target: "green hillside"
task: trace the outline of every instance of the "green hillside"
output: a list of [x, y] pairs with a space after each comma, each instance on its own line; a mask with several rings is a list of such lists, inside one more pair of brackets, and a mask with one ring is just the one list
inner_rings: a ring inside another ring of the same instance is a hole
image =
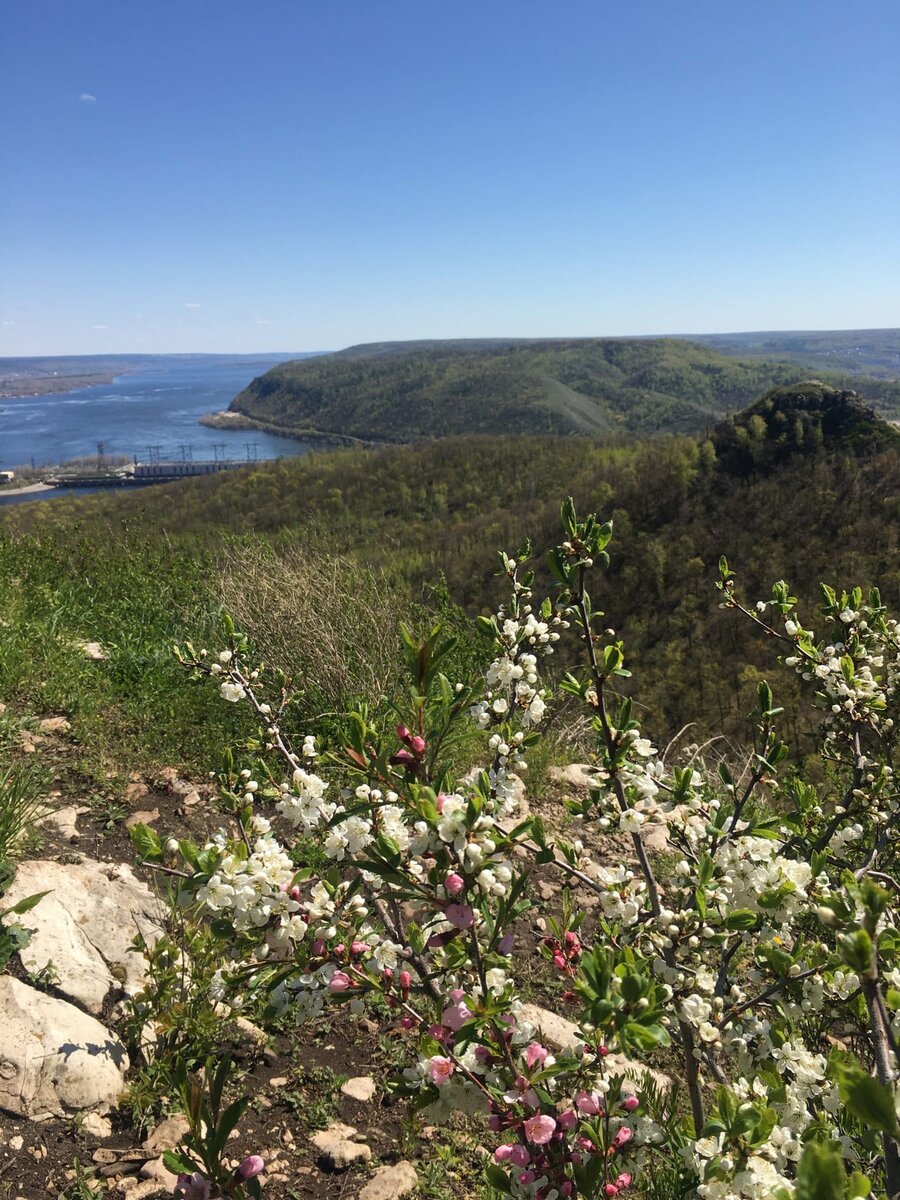
[[[0, 529], [37, 532], [55, 556], [69, 557], [73, 537], [104, 544], [124, 538], [132, 561], [143, 542], [176, 565], [206, 555], [210, 587], [215, 588], [218, 562], [263, 546], [271, 561], [253, 552], [243, 573], [258, 591], [260, 562], [269, 562], [268, 587], [277, 585], [279, 555], [299, 553], [315, 560], [336, 557], [381, 572], [390, 585], [417, 600], [429, 597], [427, 585], [444, 578], [450, 601], [481, 612], [498, 597], [495, 548], [514, 547], [528, 534], [540, 556], [556, 538], [560, 501], [571, 493], [581, 511], [596, 510], [616, 522], [616, 549], [598, 601], [636, 650], [640, 694], [657, 737], [668, 735], [690, 714], [739, 730], [755, 672], [767, 653], [751, 632], [720, 611], [714, 585], [718, 557], [727, 554], [747, 591], [765, 593], [775, 578], [786, 577], [799, 594], [814, 602], [818, 582], [880, 584], [888, 604], [900, 601], [900, 437], [852, 393], [809, 382], [770, 392], [734, 421], [720, 424], [709, 439], [673, 436], [610, 444], [607, 439], [531, 436], [450, 438], [442, 442], [325, 452], [143, 491], [13, 507], [0, 517]], [[798, 428], [819, 432], [796, 440]]]
[[[232, 403], [230, 410], [299, 436], [314, 434], [398, 443], [464, 434], [653, 434], [661, 432], [702, 432], [767, 389], [801, 380], [806, 372], [796, 364], [737, 360], [685, 341], [666, 339], [560, 339], [404, 342], [356, 346], [334, 354], [283, 364], [254, 380]], [[874, 380], [868, 392], [884, 414], [900, 413], [900, 383]]]

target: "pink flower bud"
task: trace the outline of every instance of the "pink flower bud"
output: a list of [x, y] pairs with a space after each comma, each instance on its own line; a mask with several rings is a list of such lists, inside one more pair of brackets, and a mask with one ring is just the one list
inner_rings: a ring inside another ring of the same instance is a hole
[[420, 756], [424, 754], [426, 747], [426, 741], [420, 736], [416, 735], [411, 738], [408, 743], [414, 754]]
[[632, 1175], [628, 1173], [621, 1173], [614, 1182], [620, 1190], [628, 1187], [632, 1181]]
[[497, 1163], [501, 1163], [510, 1159], [513, 1148], [513, 1146], [508, 1144], [504, 1144], [497, 1147], [494, 1152], [494, 1158]]
[[597, 1093], [589, 1093], [585, 1091], [580, 1091], [575, 1098], [575, 1105], [580, 1112], [586, 1115], [598, 1115], [601, 1111], [601, 1104], [600, 1099]]
[[557, 1119], [558, 1128], [566, 1132], [571, 1131], [578, 1124], [578, 1117], [574, 1111], [569, 1110], [559, 1115]]
[[369, 950], [370, 948], [369, 944], [362, 941], [354, 941], [351, 945], [351, 954], [358, 956], [363, 954]]
[[409, 991], [411, 984], [411, 973], [407, 970], [403, 970], [399, 972], [398, 979], [398, 983], [401, 989], [405, 992]]
[[513, 1146], [510, 1156], [510, 1160], [513, 1165], [517, 1167], [526, 1167], [530, 1161], [530, 1154], [527, 1148], [519, 1143]]
[[561, 952], [556, 952], [553, 956], [553, 964], [560, 970], [566, 969], [567, 965], [567, 961]]
[[414, 1027], [415, 1023], [414, 1019], [409, 1016], [404, 1016], [400, 1022], [400, 1026], [405, 1029], [411, 1029]]
[[628, 1095], [622, 1101], [622, 1106], [629, 1114], [639, 1107], [640, 1101], [635, 1095]]
[[604, 1186], [603, 1193], [604, 1197], [610, 1198], [615, 1197], [618, 1193], [618, 1189], [613, 1183], [609, 1183]]
[[396, 735], [402, 742], [408, 742], [412, 735], [409, 729], [405, 726], [401, 724], [397, 724], [395, 731]]
[[295, 885], [290, 888], [289, 896], [295, 901], [299, 901], [301, 894], [301, 888], [297, 885]]
[[622, 1126], [614, 1136], [612, 1144], [614, 1148], [618, 1149], [630, 1142], [633, 1136], [633, 1132], [628, 1126]]
[[211, 1182], [198, 1172], [188, 1175], [183, 1173], [178, 1175], [174, 1195], [182, 1200], [209, 1200], [211, 1186]]
[[328, 987], [329, 991], [336, 993], [344, 993], [352, 987], [352, 982], [349, 976], [343, 971], [336, 971], [332, 976], [329, 982]]
[[488, 1119], [488, 1128], [493, 1132], [499, 1132], [502, 1127], [502, 1122], [500, 1116], [493, 1113]]
[[560, 1192], [562, 1196], [566, 1198], [566, 1200], [574, 1194], [574, 1186], [572, 1182], [567, 1180], [560, 1184]]
[[518, 1181], [522, 1186], [526, 1186], [533, 1182], [536, 1177], [535, 1171], [528, 1170], [521, 1173], [518, 1177]]
[[444, 886], [449, 895], [457, 895], [465, 889], [465, 880], [458, 873], [452, 872], [445, 877]]
[[532, 1042], [526, 1049], [524, 1053], [524, 1060], [529, 1070], [533, 1070], [537, 1066], [542, 1066], [548, 1056], [548, 1049], [536, 1042]]
[[265, 1163], [262, 1157], [258, 1155], [248, 1155], [241, 1163], [237, 1169], [236, 1174], [240, 1179], [245, 1180], [252, 1178], [261, 1173], [265, 1168]]

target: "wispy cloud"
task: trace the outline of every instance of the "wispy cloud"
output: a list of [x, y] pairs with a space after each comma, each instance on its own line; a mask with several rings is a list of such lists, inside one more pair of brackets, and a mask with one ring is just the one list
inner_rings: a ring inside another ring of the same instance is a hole
[[188, 309], [201, 309], [202, 307], [201, 303], [192, 302], [188, 302], [183, 306]]
[[97, 101], [97, 97], [91, 93], [85, 92], [80, 94], [79, 98], [81, 102], [96, 103]]
[[255, 319], [255, 324], [259, 326], [265, 326], [270, 324], [269, 320], [258, 316]]
[[15, 326], [16, 324], [15, 320], [3, 320], [1, 324], [4, 326]]
[[95, 324], [91, 327], [95, 330], [101, 331], [105, 331], [110, 328], [107, 324]]

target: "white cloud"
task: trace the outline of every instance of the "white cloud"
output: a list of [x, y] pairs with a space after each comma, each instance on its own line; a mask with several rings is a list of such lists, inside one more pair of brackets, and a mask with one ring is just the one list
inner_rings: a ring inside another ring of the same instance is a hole
[[202, 305], [199, 303], [193, 302], [185, 303], [184, 307], [188, 309], [201, 309]]
[[256, 317], [254, 323], [259, 326], [265, 326], [269, 324], [269, 320], [261, 317]]
[[91, 327], [95, 330], [102, 331], [108, 330], [110, 327], [105, 324], [95, 324]]
[[2, 323], [3, 326], [15, 326], [17, 323], [13, 320], [3, 320]]
[[93, 103], [97, 103], [97, 97], [91, 93], [83, 92], [79, 97], [80, 101], [84, 102]]

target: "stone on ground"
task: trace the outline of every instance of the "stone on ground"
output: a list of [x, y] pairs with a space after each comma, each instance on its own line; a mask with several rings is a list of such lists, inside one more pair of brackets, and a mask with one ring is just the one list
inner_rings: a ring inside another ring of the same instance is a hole
[[378, 1168], [360, 1193], [359, 1200], [396, 1200], [414, 1190], [418, 1184], [417, 1173], [412, 1164], [406, 1161], [401, 1161], [395, 1164]]
[[61, 716], [42, 718], [38, 723], [39, 732], [46, 734], [59, 733], [68, 733], [71, 729], [71, 725], [67, 718]]
[[175, 1149], [182, 1139], [189, 1131], [190, 1127], [186, 1118], [179, 1114], [175, 1114], [166, 1118], [158, 1124], [143, 1143], [143, 1149], [150, 1153], [160, 1154], [164, 1151]]
[[45, 994], [7, 975], [0, 977], [0, 1109], [38, 1120], [94, 1109], [106, 1112], [124, 1088], [124, 1076], [129, 1064], [124, 1047], [100, 1022], [64, 1001]]
[[78, 806], [70, 805], [54, 810], [41, 819], [39, 823], [42, 827], [48, 826], [54, 828], [61, 837], [68, 841], [73, 842], [78, 840], [80, 835], [77, 825], [77, 818], [92, 811], [88, 806]]
[[578, 792], [587, 793], [594, 777], [594, 770], [587, 764], [572, 763], [565, 766], [550, 768], [548, 773], [551, 780], [558, 785]]
[[372, 1149], [364, 1143], [352, 1140], [359, 1136], [356, 1129], [340, 1122], [333, 1122], [328, 1128], [313, 1135], [311, 1140], [323, 1159], [334, 1169], [341, 1170], [358, 1163], [365, 1163], [372, 1159]]
[[374, 1079], [368, 1076], [362, 1077], [353, 1077], [347, 1080], [341, 1087], [341, 1093], [349, 1098], [362, 1103], [366, 1103], [372, 1100], [376, 1093], [376, 1085]]
[[92, 862], [65, 865], [51, 860], [31, 860], [20, 864], [14, 880], [3, 900], [8, 907], [35, 893], [50, 890], [35, 907], [18, 919], [32, 931], [31, 941], [19, 954], [27, 971], [40, 971], [52, 963], [60, 991], [90, 1012], [99, 1014], [109, 990], [122, 987], [127, 994], [134, 994], [142, 987], [147, 965], [144, 956], [128, 950], [135, 936], [140, 932], [148, 942], [155, 941], [160, 932], [161, 907], [154, 894], [123, 864]]

